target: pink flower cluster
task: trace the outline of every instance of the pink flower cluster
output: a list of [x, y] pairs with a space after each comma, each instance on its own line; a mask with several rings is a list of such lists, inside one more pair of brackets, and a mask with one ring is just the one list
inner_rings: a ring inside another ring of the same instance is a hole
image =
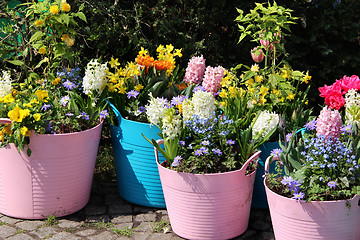
[[338, 80], [330, 86], [324, 85], [324, 87], [320, 87], [319, 89], [320, 93], [320, 96], [325, 98], [325, 104], [329, 106], [330, 108], [338, 110], [345, 104], [345, 100], [343, 96], [345, 94], [351, 89], [353, 89], [357, 91], [360, 89], [360, 80], [358, 76], [354, 75], [350, 77], [346, 76], [345, 75], [342, 79]]
[[340, 136], [342, 123], [341, 118], [341, 116], [338, 110], [332, 110], [328, 107], [324, 107], [321, 111], [320, 114], [317, 119], [316, 129], [317, 135], [324, 135], [327, 139], [328, 137], [335, 138], [339, 138]]
[[224, 75], [224, 70], [222, 66], [214, 67], [208, 66], [206, 69], [202, 85], [208, 92], [217, 93], [218, 91], [221, 87], [221, 82]]
[[200, 84], [203, 78], [203, 76], [205, 69], [205, 59], [202, 57], [204, 56], [196, 57], [194, 56], [189, 60], [184, 79], [185, 82], [189, 84]]

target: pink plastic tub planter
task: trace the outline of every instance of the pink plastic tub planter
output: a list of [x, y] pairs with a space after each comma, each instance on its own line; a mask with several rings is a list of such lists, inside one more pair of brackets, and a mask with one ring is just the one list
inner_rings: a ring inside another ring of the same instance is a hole
[[[228, 239], [233, 238], [245, 232], [248, 226], [253, 187], [256, 172], [245, 175], [246, 168], [250, 162], [255, 161], [259, 158], [260, 152], [255, 153], [243, 166], [240, 170], [223, 173], [213, 174], [193, 174], [173, 171], [160, 165], [158, 161], [158, 152], [155, 147], [155, 154], [156, 158], [168, 213], [172, 229], [177, 235], [187, 239]], [[162, 145], [162, 139], [157, 142]]]
[[[18, 153], [18, 149], [11, 143], [4, 148], [0, 148], [0, 212], [5, 215], [18, 218], [27, 219], [42, 219], [54, 214], [58, 217], [71, 214], [80, 210], [87, 204], [89, 200], [93, 176], [102, 126], [102, 122], [100, 124], [91, 129], [77, 133], [61, 134], [37, 134], [31, 133], [29, 146], [32, 151], [30, 158], [26, 154], [26, 149], [22, 152]], [[7, 119], [0, 119], [0, 123], [12, 123]]]
[[[360, 196], [356, 196], [349, 200], [327, 201], [314, 201], [306, 202], [284, 197], [270, 190], [266, 185], [266, 178], [264, 182], [270, 211], [271, 219], [276, 240], [336, 240], [360, 240], [360, 209], [359, 205]], [[269, 163], [269, 157], [265, 164], [265, 169], [268, 169]]]

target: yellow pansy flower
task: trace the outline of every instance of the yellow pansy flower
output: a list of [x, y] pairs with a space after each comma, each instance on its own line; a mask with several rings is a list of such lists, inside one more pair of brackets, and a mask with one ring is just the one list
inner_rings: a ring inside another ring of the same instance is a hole
[[46, 99], [47, 97], [48, 99], [48, 92], [45, 90], [37, 90], [36, 89], [35, 94], [40, 101], [45, 101]]
[[22, 135], [27, 137], [30, 136], [31, 132], [32, 131], [28, 130], [29, 129], [25, 126], [23, 126], [20, 130], [20, 131]]
[[39, 101], [37, 99], [33, 98], [30, 102], [32, 104], [39, 104]]
[[23, 106], [29, 108], [33, 107], [32, 106], [31, 103], [24, 103]]
[[33, 116], [33, 118], [36, 120], [34, 121], [39, 121], [41, 117], [41, 114], [37, 113], [36, 112]]
[[11, 121], [22, 122], [24, 118], [28, 116], [30, 114], [30, 110], [28, 109], [21, 109], [17, 104], [16, 107], [8, 112], [8, 117], [9, 117]]
[[6, 96], [2, 98], [3, 103], [11, 103], [15, 101], [15, 99], [12, 94], [10, 94], [6, 95]]

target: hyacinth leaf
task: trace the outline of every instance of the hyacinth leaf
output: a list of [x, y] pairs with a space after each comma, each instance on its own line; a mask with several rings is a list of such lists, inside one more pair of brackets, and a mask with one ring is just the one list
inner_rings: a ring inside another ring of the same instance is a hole
[[150, 140], [145, 136], [142, 134], [143, 137], [159, 151], [165, 158], [167, 160], [171, 162], [174, 159], [171, 159], [171, 158], [160, 146], [154, 139]]

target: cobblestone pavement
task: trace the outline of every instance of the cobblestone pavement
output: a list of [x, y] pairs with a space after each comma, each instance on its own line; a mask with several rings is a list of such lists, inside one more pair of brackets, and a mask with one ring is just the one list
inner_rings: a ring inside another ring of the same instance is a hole
[[[127, 202], [118, 195], [116, 182], [109, 183], [94, 183], [90, 200], [86, 207], [74, 214], [65, 217], [57, 218], [50, 218], [43, 220], [25, 220], [8, 217], [0, 214], [0, 239], [15, 240], [39, 239], [66, 240], [74, 240], [78, 239], [99, 240], [125, 239], [148, 240], [183, 239], [172, 232], [169, 222], [166, 210], [162, 210], [134, 205]], [[270, 218], [269, 211], [267, 210], [252, 209], [248, 228], [246, 232], [234, 239], [236, 240], [274, 240]]]

